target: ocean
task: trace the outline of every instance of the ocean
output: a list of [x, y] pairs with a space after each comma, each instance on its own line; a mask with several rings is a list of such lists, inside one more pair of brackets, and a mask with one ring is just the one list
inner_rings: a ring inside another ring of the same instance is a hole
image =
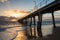
[[[27, 36], [25, 35], [26, 33], [25, 31], [26, 31], [26, 27], [25, 27], [18, 22], [15, 22], [15, 23], [9, 23], [4, 25], [0, 25], [0, 40], [12, 40], [13, 39], [13, 40], [27, 40]], [[44, 21], [42, 22], [42, 34], [43, 34], [43, 36], [49, 35], [48, 34], [52, 34], [52, 30], [53, 30], [53, 24], [52, 24], [52, 21]], [[60, 23], [60, 21], [56, 21], [56, 26], [60, 26], [59, 22]], [[34, 26], [32, 25], [32, 29], [35, 29], [33, 28]], [[37, 28], [37, 27], [34, 27]], [[37, 25], [36, 25], [37, 26]], [[29, 26], [28, 27], [29, 27]], [[36, 30], [37, 30], [37, 29]], [[37, 31], [36, 31], [37, 32]], [[34, 35], [34, 34], [33, 35]], [[37, 34], [36, 35], [37, 35]]]

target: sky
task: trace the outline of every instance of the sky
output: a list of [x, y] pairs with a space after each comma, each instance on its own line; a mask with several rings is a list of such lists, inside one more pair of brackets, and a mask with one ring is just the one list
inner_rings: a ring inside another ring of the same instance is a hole
[[[34, 4], [32, 0], [8, 0], [0, 3], [1, 7], [4, 6], [4, 8], [8, 9], [20, 9], [29, 10], [27, 9], [34, 7], [32, 5]], [[7, 7], [8, 7], [9, 8], [7, 8]]]
[[[23, 16], [28, 13], [29, 15], [28, 11], [31, 11], [35, 6], [35, 2], [33, 1], [36, 1], [36, 5], [40, 3], [42, 1], [40, 0], [0, 0], [0, 16], [3, 16], [1, 15], [6, 16], [16, 16], [14, 17], [22, 16], [23, 14]], [[49, 0], [48, 3], [52, 2], [54, 0]], [[26, 14], [19, 12], [22, 11], [24, 12], [25, 10], [25, 13]], [[39, 4], [38, 7], [40, 7]], [[42, 4], [45, 2], [41, 3]], [[15, 11], [16, 11], [16, 12], [15, 13]]]
[[[20, 10], [29, 11], [34, 7], [34, 3], [33, 2], [34, 0], [0, 0], [0, 17], [1, 15], [7, 15], [7, 13], [6, 13], [8, 11], [9, 12], [9, 11], [14, 11], [14, 10], [17, 10], [18, 11], [19, 10], [20, 11]], [[5, 11], [6, 11], [6, 12]], [[9, 14], [9, 13], [8, 13]], [[19, 14], [19, 13], [18, 13]]]
[[27, 11], [31, 10], [34, 6], [33, 0], [3, 0], [5, 1], [0, 0], [0, 10], [6, 10], [10, 9], [8, 10], [12, 9], [16, 9], [23, 10], [27, 10]]

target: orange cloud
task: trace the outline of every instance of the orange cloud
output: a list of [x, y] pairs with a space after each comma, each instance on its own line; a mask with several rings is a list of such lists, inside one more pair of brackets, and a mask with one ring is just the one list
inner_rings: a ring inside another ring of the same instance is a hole
[[17, 9], [11, 11], [14, 11], [12, 12], [18, 13], [19, 10], [15, 10]]
[[18, 12], [23, 13], [31, 13], [28, 11], [21, 10]]
[[22, 10], [18, 10], [14, 9], [16, 10], [5, 10], [4, 12], [5, 14], [3, 15], [9, 16], [20, 17], [24, 17], [30, 14], [30, 13], [31, 12]]

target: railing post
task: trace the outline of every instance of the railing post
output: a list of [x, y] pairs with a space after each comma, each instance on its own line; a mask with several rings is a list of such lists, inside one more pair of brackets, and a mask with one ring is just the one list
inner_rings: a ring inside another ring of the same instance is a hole
[[53, 15], [54, 12], [52, 12], [52, 16], [53, 24], [53, 28], [56, 28], [54, 16], [54, 13]]
[[34, 23], [34, 35], [36, 38], [36, 20], [34, 15], [33, 19]]
[[38, 36], [41, 37], [42, 37], [42, 28], [41, 30], [42, 24], [42, 14], [38, 14], [38, 21], [37, 28]]

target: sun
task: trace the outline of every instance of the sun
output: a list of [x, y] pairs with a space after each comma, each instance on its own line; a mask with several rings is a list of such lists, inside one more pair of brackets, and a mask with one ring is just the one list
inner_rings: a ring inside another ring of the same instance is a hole
[[11, 16], [18, 17], [21, 15], [19, 14], [14, 14]]

